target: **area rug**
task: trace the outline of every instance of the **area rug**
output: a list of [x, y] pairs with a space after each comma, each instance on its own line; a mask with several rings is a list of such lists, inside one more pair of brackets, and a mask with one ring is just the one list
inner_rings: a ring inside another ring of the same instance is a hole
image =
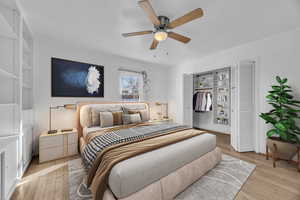
[[[207, 200], [233, 200], [243, 185], [254, 170], [256, 166], [248, 162], [223, 154], [222, 157], [222, 161], [215, 168], [211, 170], [206, 174], [198, 181], [193, 184], [175, 198], [175, 200], [196, 200], [200, 199]], [[82, 183], [85, 177], [86, 173], [80, 159], [68, 161], [69, 179], [69, 190], [70, 200], [90, 200], [92, 199], [90, 191]]]

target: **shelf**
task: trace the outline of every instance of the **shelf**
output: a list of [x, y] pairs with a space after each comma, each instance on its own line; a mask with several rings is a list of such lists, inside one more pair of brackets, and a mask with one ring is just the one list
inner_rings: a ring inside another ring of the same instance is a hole
[[15, 130], [11, 131], [1, 131], [0, 134], [0, 139], [4, 139], [13, 137], [20, 136], [19, 133], [19, 131], [18, 130]]
[[12, 39], [17, 39], [17, 35], [14, 33], [13, 29], [9, 23], [7, 21], [4, 16], [0, 13], [0, 36], [5, 37]]
[[209, 88], [196, 88], [193, 90], [212, 90], [214, 88], [211, 87], [207, 87]]
[[26, 40], [24, 38], [23, 40], [23, 45], [25, 52], [28, 52], [26, 53], [31, 52], [31, 50]]
[[4, 76], [8, 78], [18, 79], [18, 77], [12, 73], [11, 72], [7, 72], [6, 70], [0, 68], [0, 76]]
[[23, 88], [27, 89], [31, 89], [31, 86], [25, 83], [23, 83]]
[[0, 103], [0, 107], [5, 106], [17, 106], [19, 104], [13, 103]]
[[27, 71], [32, 70], [32, 69], [33, 68], [28, 65], [23, 64], [23, 68], [21, 69], [25, 70], [29, 70]]

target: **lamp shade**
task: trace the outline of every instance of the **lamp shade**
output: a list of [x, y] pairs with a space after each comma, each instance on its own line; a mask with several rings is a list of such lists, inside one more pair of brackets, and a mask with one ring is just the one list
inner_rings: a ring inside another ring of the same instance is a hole
[[158, 31], [154, 34], [154, 38], [158, 41], [163, 41], [167, 39], [168, 35], [168, 33], [164, 31]]

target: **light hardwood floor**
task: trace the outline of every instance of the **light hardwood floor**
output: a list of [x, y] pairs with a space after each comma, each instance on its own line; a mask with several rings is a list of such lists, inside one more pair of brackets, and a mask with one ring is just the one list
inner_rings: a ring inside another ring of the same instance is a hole
[[[248, 153], [237, 153], [229, 146], [230, 139], [228, 135], [214, 133], [217, 135], [217, 144], [223, 151], [225, 153], [243, 160], [256, 164], [257, 166], [255, 170], [244, 185], [236, 197], [237, 200], [300, 200], [300, 173], [297, 172], [296, 165], [281, 161], [277, 162], [277, 168], [273, 169], [271, 160], [267, 161], [264, 156], [252, 152]], [[39, 164], [37, 158], [34, 159], [28, 169], [13, 195], [11, 200], [65, 200], [69, 199], [68, 190], [68, 171], [67, 164], [68, 160], [79, 158], [76, 155], [75, 157], [67, 158], [42, 164]]]

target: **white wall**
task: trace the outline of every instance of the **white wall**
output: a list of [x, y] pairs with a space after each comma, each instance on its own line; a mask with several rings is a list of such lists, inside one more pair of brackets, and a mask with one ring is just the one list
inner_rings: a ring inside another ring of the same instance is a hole
[[[220, 52], [206, 57], [187, 61], [170, 70], [171, 80], [170, 79], [169, 98], [170, 116], [175, 118], [177, 122], [182, 122], [183, 112], [183, 84], [182, 75], [185, 73], [189, 73], [202, 72], [214, 69], [225, 67], [229, 65], [238, 63], [242, 60], [259, 58], [258, 67], [258, 72], [259, 86], [258, 90], [260, 95], [258, 103], [259, 103], [259, 112], [264, 112], [268, 111], [270, 107], [266, 102], [265, 97], [276, 75], [280, 75], [289, 79], [289, 83], [294, 90], [296, 97], [300, 98], [300, 29], [283, 33], [276, 35], [257, 41], [246, 44]], [[265, 133], [268, 128], [261, 119], [260, 122], [259, 132], [260, 136], [259, 152], [265, 152]]]
[[[34, 78], [35, 90], [34, 99], [35, 117], [36, 121], [34, 134], [37, 142], [39, 134], [43, 131], [48, 130], [49, 110], [50, 105], [54, 106], [85, 101], [120, 101], [119, 88], [119, 77], [118, 69], [119, 67], [141, 71], [146, 70], [151, 81], [151, 89], [148, 101], [167, 101], [167, 69], [168, 67], [151, 63], [147, 63], [139, 61], [108, 54], [103, 52], [97, 52], [70, 45], [44, 38], [36, 38], [34, 51], [35, 59], [35, 71]], [[105, 78], [104, 83], [104, 98], [51, 98], [51, 57], [55, 57], [73, 60], [76, 61], [102, 65], [104, 66], [104, 73]], [[75, 127], [75, 116], [73, 111], [60, 111], [60, 115], [53, 111], [53, 126], [56, 128], [68, 128]], [[131, 50], [129, 46], [127, 50]]]

